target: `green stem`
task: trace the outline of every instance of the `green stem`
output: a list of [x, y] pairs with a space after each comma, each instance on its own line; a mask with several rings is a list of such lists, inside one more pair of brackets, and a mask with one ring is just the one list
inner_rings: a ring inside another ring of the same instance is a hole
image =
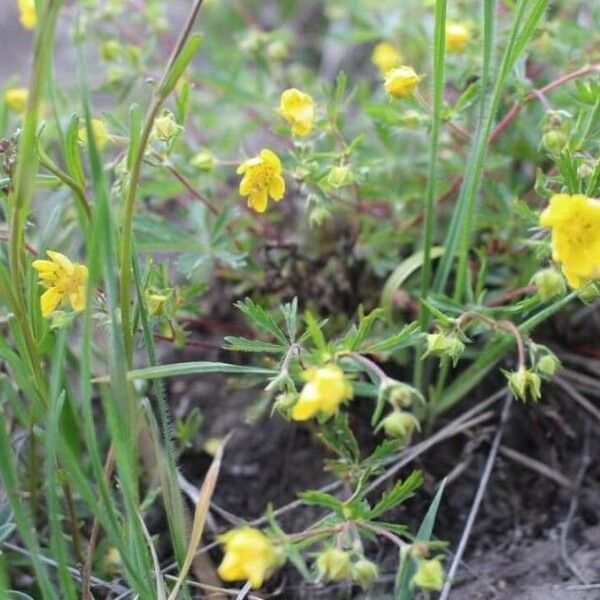
[[[431, 126], [429, 164], [425, 203], [423, 231], [423, 263], [421, 273], [421, 298], [425, 299], [428, 295], [431, 280], [432, 262], [431, 251], [432, 247], [435, 221], [435, 202], [437, 167], [444, 87], [445, 53], [445, 35], [447, 0], [437, 0], [436, 7], [434, 42], [433, 70], [434, 76], [432, 122]], [[414, 379], [415, 387], [422, 390], [424, 383], [424, 362], [418, 358], [422, 355], [422, 346], [420, 345], [415, 349], [414, 372]], [[423, 331], [427, 330], [430, 317], [429, 311], [424, 305], [420, 303], [419, 325]]]

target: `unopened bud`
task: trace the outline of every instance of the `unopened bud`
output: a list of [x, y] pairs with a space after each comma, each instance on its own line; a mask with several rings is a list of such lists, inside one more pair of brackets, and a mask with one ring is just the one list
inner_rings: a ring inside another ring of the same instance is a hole
[[215, 162], [215, 157], [210, 151], [206, 150], [202, 150], [195, 155], [190, 161], [191, 165], [203, 171], [210, 171], [214, 168]]
[[568, 136], [562, 131], [557, 129], [553, 129], [543, 134], [542, 139], [542, 146], [547, 151], [554, 154], [559, 154], [566, 145], [568, 141]]
[[426, 336], [427, 346], [426, 356], [431, 355], [450, 358], [455, 364], [464, 351], [465, 347], [464, 343], [459, 339], [457, 335], [439, 332], [437, 333], [429, 334]]
[[311, 228], [319, 228], [325, 225], [330, 218], [331, 218], [331, 214], [328, 210], [321, 206], [318, 206], [310, 211], [309, 218], [309, 223]]
[[323, 551], [317, 556], [316, 563], [317, 568], [320, 579], [326, 582], [333, 582], [342, 581], [349, 578], [352, 573], [352, 567], [349, 553], [339, 549], [334, 548], [330, 548]]
[[353, 178], [350, 168], [346, 164], [341, 166], [337, 166], [332, 168], [328, 175], [327, 180], [328, 184], [337, 189], [351, 183]]
[[415, 417], [410, 413], [402, 411], [394, 411], [382, 420], [381, 424], [384, 430], [385, 434], [389, 437], [398, 439], [404, 443], [408, 442], [414, 430], [419, 427], [419, 424]]
[[352, 579], [358, 583], [364, 590], [368, 589], [373, 582], [379, 575], [378, 567], [375, 563], [364, 558], [362, 558], [355, 563], [352, 568]]
[[160, 117], [156, 118], [152, 131], [152, 137], [163, 142], [169, 142], [183, 131], [182, 127], [176, 123], [175, 119], [170, 111], [165, 111]]
[[538, 271], [533, 277], [531, 281], [536, 287], [539, 296], [542, 301], [545, 302], [555, 297], [564, 295], [567, 289], [565, 280], [563, 275], [557, 270], [554, 268], [551, 267]]
[[548, 377], [552, 377], [560, 366], [560, 360], [553, 354], [546, 354], [542, 357], [541, 357], [537, 363], [537, 370], [543, 375]]

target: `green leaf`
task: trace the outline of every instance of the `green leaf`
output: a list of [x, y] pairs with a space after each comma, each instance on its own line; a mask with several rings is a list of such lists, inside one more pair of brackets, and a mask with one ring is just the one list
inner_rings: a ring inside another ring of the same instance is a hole
[[380, 516], [387, 511], [402, 503], [414, 495], [414, 491], [422, 484], [423, 480], [422, 475], [420, 471], [414, 471], [403, 481], [401, 480], [397, 481], [393, 488], [389, 491], [383, 494], [379, 502], [373, 507], [368, 516], [369, 519], [374, 519]]
[[234, 336], [229, 336], [225, 337], [226, 344], [225, 349], [233, 351], [252, 352], [279, 353], [286, 350], [285, 346], [257, 340], [253, 340], [242, 337]]
[[333, 495], [318, 491], [308, 491], [300, 493], [299, 496], [307, 505], [321, 506], [330, 509], [341, 515], [343, 508], [343, 502]]
[[319, 324], [312, 313], [307, 310], [304, 317], [307, 328], [307, 332], [318, 351], [324, 354], [328, 353], [328, 346], [324, 335]]
[[[133, 370], [127, 372], [127, 380], [132, 381], [138, 379], [152, 379], [190, 375], [200, 374], [215, 373], [262, 376], [266, 377], [275, 375], [278, 371], [270, 369], [216, 362], [184, 362], [172, 364], [156, 366]], [[93, 380], [98, 383], [104, 383], [108, 382], [108, 378], [105, 376]]]
[[[414, 559], [406, 552], [401, 560], [397, 574], [395, 584], [394, 600], [411, 600], [413, 594], [410, 585], [411, 580], [416, 570]], [[435, 521], [446, 482], [445, 478], [440, 485], [423, 520], [415, 537], [415, 541], [428, 542], [431, 538]]]
[[414, 322], [403, 327], [400, 332], [393, 335], [378, 342], [372, 343], [360, 348], [360, 352], [367, 354], [372, 354], [392, 352], [411, 346], [417, 341], [422, 334], [419, 330], [419, 325]]
[[183, 73], [198, 50], [202, 42], [202, 36], [198, 32], [190, 36], [178, 55], [158, 90], [159, 97], [166, 98], [172, 92]]
[[283, 344], [287, 346], [288, 344], [288, 340], [283, 332], [269, 313], [260, 306], [256, 304], [250, 299], [246, 297], [245, 301], [236, 303], [236, 307], [243, 312], [254, 325], [273, 336]]

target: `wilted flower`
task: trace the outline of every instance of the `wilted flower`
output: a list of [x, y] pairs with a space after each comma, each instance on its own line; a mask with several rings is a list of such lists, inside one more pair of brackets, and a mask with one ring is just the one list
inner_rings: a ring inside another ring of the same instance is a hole
[[292, 127], [292, 134], [299, 136], [305, 136], [309, 134], [313, 127], [315, 112], [314, 105], [314, 101], [311, 96], [295, 88], [291, 88], [284, 91], [281, 96], [280, 103], [277, 111]]
[[541, 380], [540, 376], [531, 370], [521, 366], [517, 371], [511, 372], [504, 372], [508, 380], [509, 387], [515, 397], [523, 402], [527, 402], [530, 398], [536, 402], [541, 398]]
[[10, 88], [6, 90], [4, 97], [6, 105], [12, 110], [17, 113], [22, 114], [25, 112], [29, 96], [29, 90], [24, 87], [19, 87], [15, 88]]
[[461, 339], [456, 335], [442, 332], [438, 332], [426, 335], [427, 348], [425, 356], [432, 355], [444, 358], [449, 358], [455, 363], [456, 363], [464, 351], [465, 346]]
[[588, 282], [600, 277], [600, 201], [581, 195], [555, 194], [550, 200], [549, 206], [544, 210], [540, 217], [540, 226], [552, 228], [552, 247], [553, 259], [561, 264], [568, 282], [573, 289], [578, 289]]
[[195, 167], [203, 171], [209, 171], [213, 169], [216, 161], [214, 155], [210, 151], [206, 150], [201, 150], [190, 160], [190, 164]]
[[224, 545], [224, 557], [218, 569], [218, 574], [223, 581], [249, 581], [253, 589], [261, 588], [265, 579], [269, 577], [272, 571], [279, 564], [279, 554], [269, 539], [258, 529], [246, 526], [231, 530], [218, 537], [219, 541]]
[[421, 559], [417, 561], [417, 570], [412, 579], [413, 585], [426, 589], [429, 589], [438, 591], [442, 589], [444, 581], [444, 572], [440, 561], [437, 557], [432, 559]]
[[40, 305], [43, 317], [48, 317], [63, 300], [69, 300], [72, 309], [79, 312], [85, 309], [88, 269], [83, 265], [71, 262], [68, 258], [61, 253], [48, 250], [47, 254], [51, 260], [35, 260], [32, 264], [33, 268], [37, 271], [40, 282], [47, 289], [40, 298]]
[[412, 96], [417, 85], [421, 79], [411, 66], [400, 66], [387, 73], [384, 86], [386, 91], [392, 98], [401, 99], [408, 98]]
[[352, 387], [345, 377], [343, 370], [338, 366], [332, 363], [321, 367], [304, 371], [303, 376], [306, 382], [292, 411], [291, 418], [297, 421], [307, 420], [317, 415], [327, 418], [333, 415], [342, 403], [352, 397]]
[[446, 47], [448, 52], [459, 53], [465, 49], [471, 38], [471, 33], [469, 28], [464, 24], [456, 22], [448, 22], [446, 25]]
[[374, 47], [371, 58], [372, 63], [377, 66], [382, 76], [384, 76], [393, 69], [401, 65], [402, 60], [402, 56], [395, 46], [391, 43], [383, 40]]
[[248, 206], [260, 214], [266, 210], [269, 196], [276, 201], [282, 200], [285, 190], [285, 182], [282, 176], [282, 167], [279, 158], [271, 150], [263, 149], [257, 156], [242, 163], [237, 170], [237, 174], [244, 174], [239, 186], [239, 193], [243, 196], [248, 196]]

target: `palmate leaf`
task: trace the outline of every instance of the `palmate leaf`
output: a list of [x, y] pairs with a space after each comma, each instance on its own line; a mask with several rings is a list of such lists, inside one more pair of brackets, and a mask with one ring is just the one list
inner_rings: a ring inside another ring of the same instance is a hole
[[247, 297], [243, 302], [236, 303], [236, 307], [243, 312], [250, 321], [258, 328], [274, 337], [285, 346], [289, 343], [284, 333], [271, 315], [264, 309]]

